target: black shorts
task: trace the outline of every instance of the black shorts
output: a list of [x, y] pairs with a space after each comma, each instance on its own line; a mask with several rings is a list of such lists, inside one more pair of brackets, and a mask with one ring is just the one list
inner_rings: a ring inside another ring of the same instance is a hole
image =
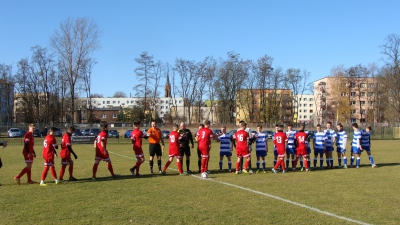
[[198, 158], [201, 158], [201, 152], [197, 146], [197, 152]]
[[181, 147], [179, 148], [180, 152], [181, 157], [182, 156], [186, 155], [187, 156], [191, 156], [191, 151], [189, 146], [184, 146], [186, 147]]
[[150, 142], [149, 147], [149, 152], [150, 156], [154, 157], [155, 155], [159, 156], [163, 156], [162, 155], [161, 145], [159, 143], [155, 144], [151, 144]]

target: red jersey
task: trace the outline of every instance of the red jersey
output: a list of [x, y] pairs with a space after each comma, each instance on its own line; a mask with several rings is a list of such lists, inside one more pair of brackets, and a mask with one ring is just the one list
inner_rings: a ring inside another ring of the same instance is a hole
[[211, 143], [211, 139], [213, 136], [213, 132], [208, 128], [203, 128], [198, 131], [197, 136], [200, 151], [205, 151], [205, 150], [209, 151]]
[[179, 133], [176, 131], [171, 131], [169, 135], [169, 155], [179, 155], [179, 141], [178, 141], [181, 137]]
[[295, 136], [296, 150], [296, 154], [299, 155], [307, 155], [307, 143], [308, 134], [303, 131], [298, 131]]
[[47, 160], [54, 159], [55, 149], [55, 148], [57, 145], [55, 137], [52, 135], [47, 135], [44, 140], [43, 143], [43, 150], [42, 155], [45, 160]]
[[142, 131], [138, 129], [134, 129], [131, 133], [131, 137], [133, 148], [133, 150], [139, 151], [142, 150], [142, 141], [143, 133]]
[[248, 152], [249, 150], [248, 142], [249, 138], [249, 133], [244, 130], [239, 130], [233, 135], [233, 139], [236, 140], [236, 150], [242, 152]]
[[67, 133], [65, 133], [62, 138], [61, 146], [60, 157], [63, 158], [70, 158], [70, 152], [68, 148], [68, 146], [71, 146], [72, 144], [71, 136]]
[[[28, 131], [24, 136], [24, 143], [28, 143], [29, 149], [28, 149], [30, 154], [32, 155], [33, 154], [34, 146], [34, 140], [33, 133]], [[23, 154], [27, 154], [27, 150], [25, 149], [25, 145], [23, 149]]]
[[[107, 149], [106, 146], [107, 142], [107, 138], [108, 136], [106, 132], [105, 131], [101, 131], [98, 135], [96, 139], [96, 150], [101, 150], [99, 151], [104, 152], [105, 149]], [[103, 142], [104, 146], [104, 148], [102, 147], [101, 142]]]
[[275, 133], [273, 142], [277, 149], [278, 155], [284, 155], [285, 153], [285, 142], [287, 139], [287, 138], [286, 134], [282, 131], [277, 131], [279, 132]]

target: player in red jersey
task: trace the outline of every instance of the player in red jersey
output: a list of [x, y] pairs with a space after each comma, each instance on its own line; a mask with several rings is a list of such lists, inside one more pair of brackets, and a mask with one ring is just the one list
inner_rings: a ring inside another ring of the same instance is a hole
[[241, 159], [244, 158], [246, 159], [242, 172], [247, 174], [249, 173], [248, 168], [250, 159], [249, 142], [250, 139], [249, 134], [246, 130], [246, 124], [243, 120], [240, 123], [240, 128], [233, 136], [233, 138], [236, 142], [236, 154], [238, 158], [236, 164], [236, 170], [235, 174], [239, 174], [239, 170], [241, 162]]
[[27, 184], [33, 184], [38, 183], [31, 179], [31, 170], [34, 156], [36, 158], [36, 154], [33, 148], [34, 148], [34, 142], [33, 133], [35, 129], [35, 125], [34, 124], [30, 124], [28, 130], [28, 131], [24, 136], [24, 147], [22, 151], [23, 154], [25, 159], [25, 162], [27, 166], [21, 171], [19, 175], [15, 176], [14, 179], [19, 185], [20, 183], [20, 179], [26, 172], [28, 179]]
[[293, 170], [294, 172], [298, 161], [301, 156], [303, 159], [304, 165], [305, 163], [306, 172], [309, 172], [308, 158], [307, 149], [307, 144], [308, 134], [304, 132], [305, 126], [304, 124], [300, 124], [300, 131], [296, 133], [294, 143], [295, 141], [296, 151], [296, 158], [294, 164]]
[[285, 145], [287, 140], [287, 136], [286, 135], [283, 131], [283, 125], [278, 125], [278, 132], [274, 134], [274, 141], [273, 139], [274, 145], [275, 145], [277, 150], [278, 160], [273, 169], [271, 170], [275, 173], [277, 173], [277, 171], [276, 171], [279, 166], [281, 166], [284, 174], [286, 172], [285, 167], [284, 158], [285, 160], [285, 149], [286, 149]]
[[[130, 170], [131, 174], [133, 175], [140, 176], [139, 172], [140, 168], [140, 165], [145, 161], [144, 154], [142, 148], [142, 138], [146, 138], [145, 134], [140, 130], [140, 125], [141, 125], [140, 121], [137, 121], [133, 123], [135, 128], [134, 129], [131, 133], [131, 137], [133, 152], [134, 150], [137, 161], [135, 165]], [[136, 169], [136, 173], [135, 175], [135, 171]]]
[[[201, 168], [202, 160], [201, 153], [199, 147], [199, 142], [197, 147], [198, 163], [198, 173], [201, 173]], [[197, 142], [197, 138], [196, 138], [198, 134], [199, 131], [203, 128], [204, 128], [204, 124], [199, 124], [199, 127], [197, 133], [196, 131], [195, 139]]]
[[93, 166], [93, 173], [92, 180], [94, 181], [98, 180], [96, 178], [97, 169], [100, 162], [100, 161], [104, 161], [107, 163], [107, 167], [113, 178], [115, 178], [119, 177], [119, 175], [114, 174], [113, 168], [109, 155], [107, 148], [108, 128], [108, 124], [103, 123], [101, 126], [102, 131], [99, 133], [95, 141], [94, 140], [94, 145], [96, 152], [95, 158], [95, 162]]
[[60, 170], [60, 175], [59, 179], [62, 183], [65, 172], [66, 168], [69, 164], [69, 181], [75, 181], [77, 180], [73, 175], [74, 162], [71, 158], [71, 154], [73, 155], [76, 160], [78, 158], [74, 151], [72, 149], [72, 142], [71, 137], [73, 132], [74, 133], [75, 132], [75, 128], [71, 126], [71, 127], [68, 128], [67, 133], [65, 133], [62, 139], [60, 155], [61, 157], [61, 164], [62, 166]]
[[[7, 143], [5, 140], [4, 142], [0, 142], [0, 146], [3, 146], [4, 149], [7, 145]], [[1, 168], [3, 164], [2, 165], [2, 161], [0, 157], [0, 168]], [[0, 186], [3, 186], [1, 184], [0, 182]]]
[[208, 170], [209, 155], [211, 144], [211, 139], [216, 139], [216, 135], [209, 129], [210, 123], [207, 119], [204, 123], [204, 128], [200, 129], [196, 135], [196, 140], [198, 141], [199, 145], [199, 149], [201, 153], [202, 160], [201, 165], [201, 173], [207, 172]]
[[178, 169], [180, 175], [186, 175], [186, 173], [183, 173], [182, 165], [181, 162], [181, 158], [184, 156], [181, 156], [179, 147], [180, 147], [179, 141], [182, 137], [183, 136], [179, 133], [178, 132], [178, 125], [173, 125], [173, 128], [169, 135], [169, 159], [163, 169], [162, 174], [165, 175], [166, 175], [166, 171], [169, 166], [175, 157], [177, 161], [177, 165]]
[[44, 168], [42, 172], [40, 184], [40, 186], [46, 186], [48, 185], [44, 182], [46, 178], [49, 168], [51, 173], [51, 174], [55, 180], [55, 184], [59, 184], [59, 179], [58, 181], [54, 166], [54, 156], [55, 154], [57, 158], [58, 157], [57, 153], [55, 149], [58, 149], [58, 146], [56, 140], [54, 136], [54, 132], [56, 131], [56, 127], [51, 127], [50, 130], [49, 134], [45, 137], [43, 144], [43, 150], [42, 154], [44, 161]]

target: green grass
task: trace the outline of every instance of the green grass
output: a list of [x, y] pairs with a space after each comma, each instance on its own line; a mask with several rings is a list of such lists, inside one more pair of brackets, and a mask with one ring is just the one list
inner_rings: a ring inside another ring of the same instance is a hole
[[[21, 179], [22, 183], [19, 187], [13, 179], [25, 165], [21, 152], [22, 144], [20, 139], [9, 139], [9, 146], [0, 151], [4, 166], [0, 171], [0, 181], [2, 185], [0, 195], [0, 224], [91, 224], [95, 223], [108, 224], [340, 224], [353, 224], [351, 222], [323, 214], [260, 194], [262, 193], [275, 196], [347, 218], [372, 224], [397, 224], [400, 219], [400, 198], [398, 192], [400, 181], [398, 148], [400, 141], [373, 141], [373, 157], [380, 168], [372, 169], [365, 154], [361, 156], [362, 167], [358, 169], [347, 169], [319, 170], [309, 173], [301, 172], [282, 174], [274, 174], [270, 172], [266, 174], [237, 175], [226, 173], [217, 173], [219, 156], [217, 143], [213, 143], [210, 164], [212, 172], [210, 181], [191, 176], [179, 176], [176, 170], [167, 170], [167, 176], [150, 175], [147, 163], [142, 164], [141, 171], [142, 177], [137, 178], [130, 176], [129, 169], [136, 163], [129, 139], [109, 139], [109, 150], [113, 152], [111, 157], [115, 172], [122, 175], [120, 179], [111, 179], [105, 163], [100, 163], [97, 175], [101, 180], [94, 182], [90, 181], [94, 156], [92, 145], [74, 145], [73, 148], [79, 157], [75, 162], [75, 175], [80, 181], [55, 185], [49, 172], [47, 179], [48, 187], [26, 184], [26, 175]], [[39, 181], [43, 165], [41, 154], [41, 146], [42, 138], [35, 138], [35, 145], [38, 156], [34, 161], [32, 174], [34, 180]], [[191, 169], [197, 172], [197, 153], [192, 149]], [[273, 157], [271, 153], [267, 157], [267, 168], [271, 167]], [[144, 139], [145, 158], [148, 163], [148, 145]], [[56, 170], [59, 175], [60, 159], [56, 158]], [[175, 160], [169, 168], [176, 169]], [[163, 166], [168, 158], [163, 155]], [[239, 187], [250, 189], [259, 193], [239, 188]], [[253, 167], [255, 167], [255, 159], [253, 155]], [[228, 164], [224, 161], [225, 169]]]

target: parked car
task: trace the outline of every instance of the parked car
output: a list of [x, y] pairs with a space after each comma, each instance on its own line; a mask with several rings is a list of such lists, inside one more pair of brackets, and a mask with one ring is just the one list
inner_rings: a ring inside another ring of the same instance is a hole
[[39, 129], [35, 129], [33, 133], [33, 136], [36, 137], [41, 137], [42, 135]]
[[131, 132], [133, 130], [127, 130], [124, 134], [124, 138], [130, 138]]
[[91, 128], [89, 132], [89, 136], [96, 136], [100, 133], [100, 129], [98, 128]]
[[108, 137], [112, 138], [111, 137], [119, 138], [119, 132], [116, 130], [109, 130], [108, 133]]
[[58, 137], [62, 137], [62, 130], [60, 128], [56, 128], [56, 130], [54, 136]]
[[48, 128], [47, 127], [43, 128], [43, 130], [41, 131], [41, 135], [44, 137], [47, 136], [48, 132]]
[[217, 134], [221, 133], [221, 129], [214, 129], [211, 131], [215, 134]]
[[228, 132], [230, 135], [234, 135], [237, 131], [238, 130], [231, 130]]
[[261, 131], [266, 134], [269, 139], [272, 139], [273, 138], [274, 132], [270, 130], [263, 130], [265, 131]]
[[82, 133], [83, 136], [88, 136], [90, 131], [90, 128], [87, 128], [83, 130]]
[[162, 134], [163, 138], [167, 139], [168, 138], [169, 138], [170, 131], [166, 130], [162, 130]]
[[149, 129], [142, 129], [142, 132], [145, 134], [147, 134], [147, 130]]
[[20, 129], [21, 134], [22, 138], [27, 132], [28, 131], [22, 130]]
[[8, 137], [21, 137], [23, 136], [21, 130], [18, 128], [10, 128], [8, 131]]
[[72, 133], [72, 136], [82, 136], [82, 131], [79, 129], [75, 129], [75, 132]]

